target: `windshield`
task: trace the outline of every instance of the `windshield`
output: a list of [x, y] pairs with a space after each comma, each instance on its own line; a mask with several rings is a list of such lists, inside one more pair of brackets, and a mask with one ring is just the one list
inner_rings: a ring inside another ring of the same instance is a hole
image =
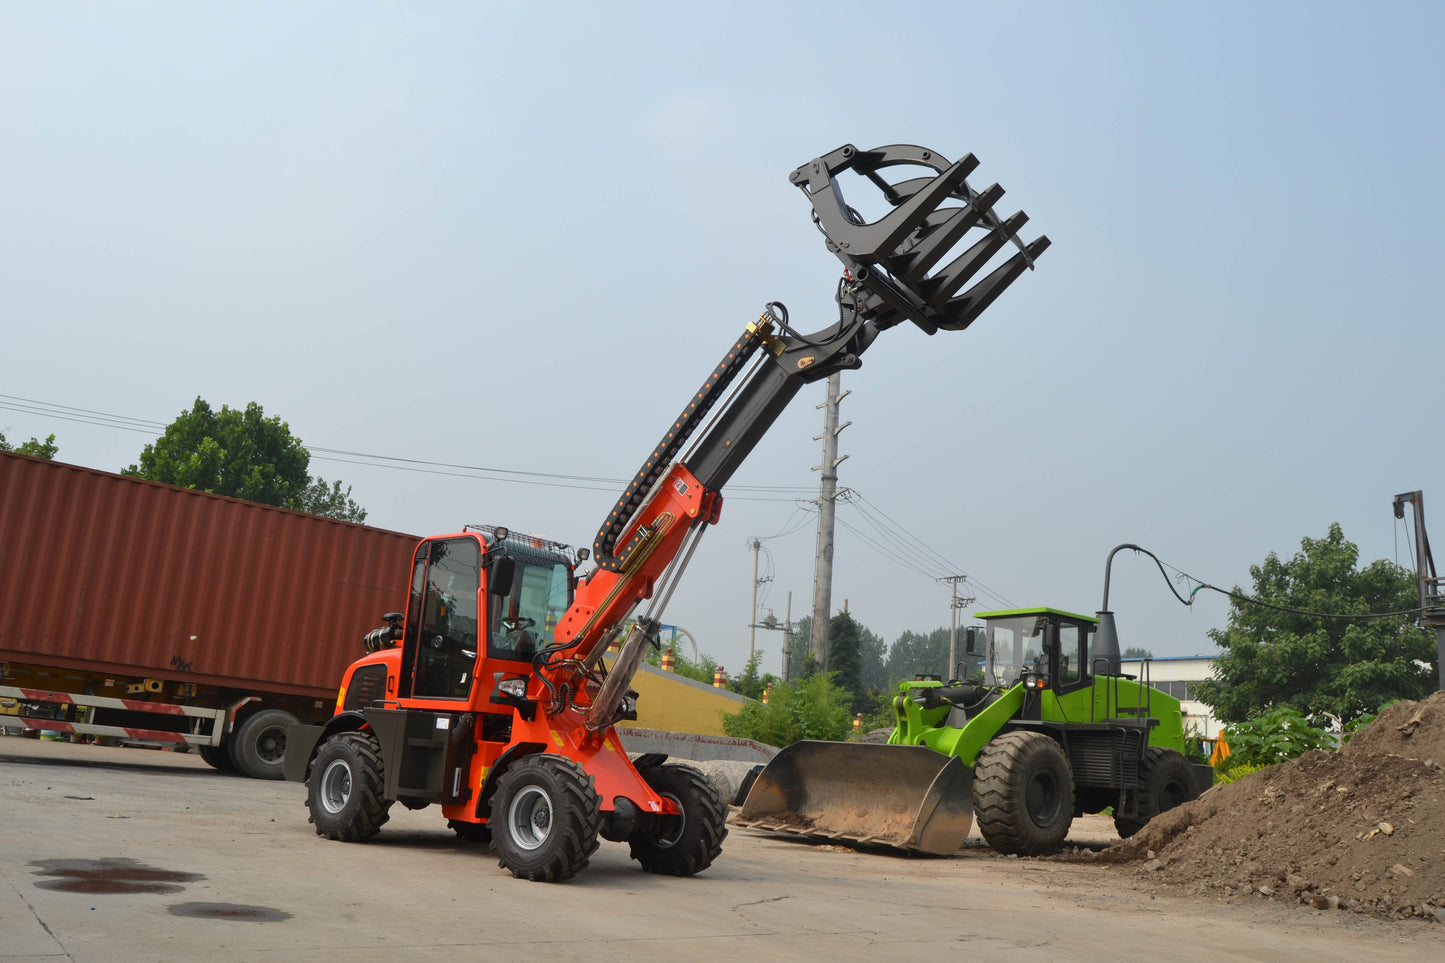
[[570, 604], [571, 589], [570, 570], [565, 564], [549, 559], [515, 556], [516, 574], [509, 594], [491, 596], [489, 654], [493, 658], [529, 661], [537, 650], [553, 643], [555, 626]]
[[1045, 671], [1043, 648], [1045, 628], [1048, 621], [1046, 616], [1033, 615], [991, 620], [988, 626], [988, 643], [984, 682], [989, 685], [1012, 685], [1018, 681], [1022, 673], [1029, 670]]

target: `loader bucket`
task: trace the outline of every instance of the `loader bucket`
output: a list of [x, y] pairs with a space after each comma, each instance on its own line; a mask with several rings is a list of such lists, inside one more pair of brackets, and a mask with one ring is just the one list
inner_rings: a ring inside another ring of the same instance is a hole
[[956, 758], [922, 746], [802, 741], [781, 749], [757, 777], [735, 821], [736, 825], [772, 832], [809, 836], [946, 856], [961, 848], [972, 826], [972, 770]]

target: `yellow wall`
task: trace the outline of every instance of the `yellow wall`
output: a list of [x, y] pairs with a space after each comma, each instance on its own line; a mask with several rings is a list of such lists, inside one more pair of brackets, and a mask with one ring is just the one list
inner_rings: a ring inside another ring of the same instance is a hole
[[638, 694], [637, 704], [638, 718], [635, 722], [624, 722], [619, 725], [679, 732], [724, 735], [719, 712], [734, 714], [752, 700], [725, 689], [716, 688], [643, 663], [630, 685]]

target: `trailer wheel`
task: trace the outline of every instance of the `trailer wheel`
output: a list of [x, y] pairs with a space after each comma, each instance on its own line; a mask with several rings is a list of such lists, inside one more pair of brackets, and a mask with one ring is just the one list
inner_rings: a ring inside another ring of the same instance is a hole
[[1116, 816], [1114, 821], [1116, 830], [1122, 838], [1128, 838], [1138, 832], [1154, 817], [1193, 799], [1198, 795], [1187, 760], [1178, 751], [1151, 746], [1146, 752], [1139, 769], [1138, 813], [1132, 817]]
[[213, 768], [222, 772], [235, 772], [235, 766], [225, 745], [213, 746], [203, 745], [198, 748], [200, 757]]
[[282, 767], [285, 754], [287, 726], [298, 724], [298, 720], [289, 713], [278, 709], [264, 709], [248, 717], [238, 728], [229, 742], [230, 757], [238, 771], [251, 778], [279, 780], [283, 778]]
[[601, 823], [600, 803], [592, 778], [579, 764], [555, 754], [535, 754], [519, 760], [500, 776], [489, 824], [500, 866], [517, 878], [554, 883], [569, 879], [586, 866], [592, 853], [598, 848]]
[[715, 785], [699, 770], [691, 766], [668, 763], [647, 769], [641, 775], [656, 793], [677, 803], [682, 811], [680, 815], [654, 815], [646, 817], [630, 841], [630, 856], [639, 862], [643, 871], [676, 876], [691, 876], [707, 868], [721, 852], [722, 839], [728, 834], [725, 827], [727, 805]]
[[368, 731], [349, 731], [341, 733], [321, 746], [313, 761], [307, 783], [307, 805], [317, 834], [329, 839], [353, 842], [364, 840], [376, 835], [389, 817], [390, 802], [384, 799], [383, 769], [379, 745]]
[[975, 765], [974, 804], [978, 827], [991, 847], [1003, 853], [1031, 856], [1055, 853], [1062, 845], [1073, 819], [1074, 797], [1072, 774], [1067, 755], [1055, 740], [1040, 732], [1014, 731], [998, 735], [981, 750]]

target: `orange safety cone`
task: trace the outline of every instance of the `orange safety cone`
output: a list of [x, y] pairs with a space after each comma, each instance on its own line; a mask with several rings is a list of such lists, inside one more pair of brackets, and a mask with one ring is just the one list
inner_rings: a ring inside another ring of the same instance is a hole
[[672, 646], [668, 646], [664, 651], [661, 658], [661, 667], [663, 671], [671, 672], [675, 672], [675, 657]]

